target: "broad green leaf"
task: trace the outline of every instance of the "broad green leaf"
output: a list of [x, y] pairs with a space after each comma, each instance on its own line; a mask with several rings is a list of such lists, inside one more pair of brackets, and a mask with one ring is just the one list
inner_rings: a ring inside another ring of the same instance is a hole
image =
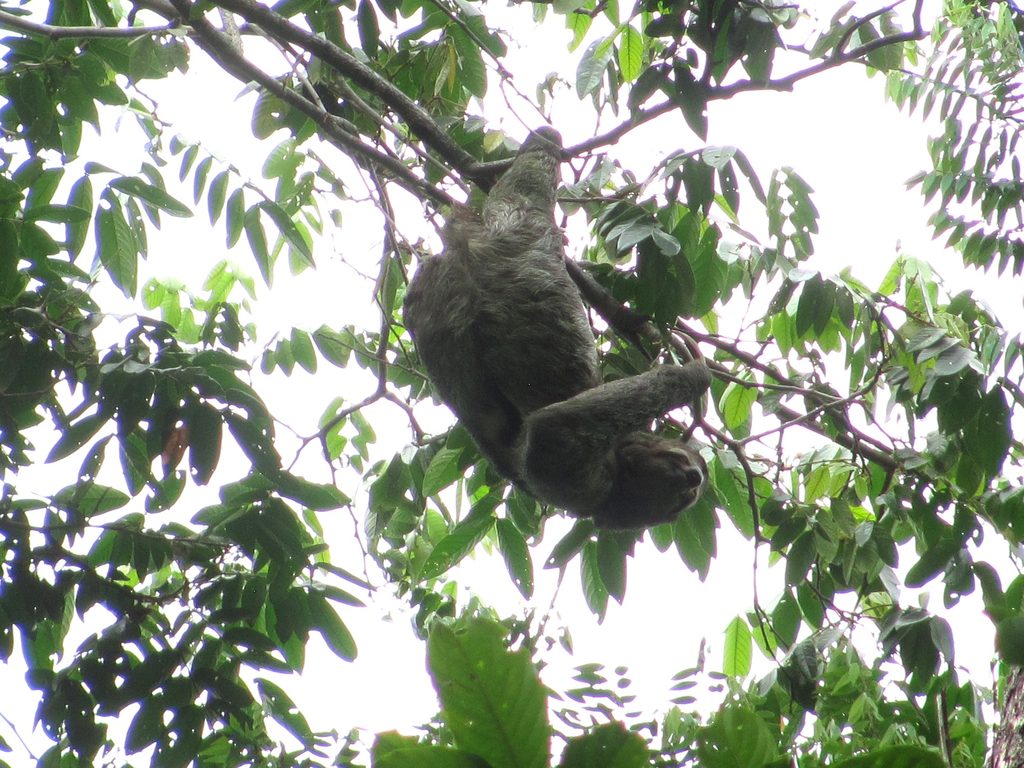
[[278, 491], [283, 495], [300, 503], [307, 508], [318, 511], [326, 511], [336, 509], [351, 503], [349, 497], [333, 485], [312, 482], [296, 475], [285, 472], [279, 474], [276, 479]]
[[228, 199], [226, 220], [227, 238], [226, 242], [228, 247], [233, 247], [238, 241], [244, 228], [246, 219], [246, 213], [243, 189], [240, 187], [233, 192]]
[[350, 332], [340, 333], [326, 326], [322, 326], [313, 333], [312, 337], [317, 349], [324, 358], [337, 367], [344, 368], [348, 364], [355, 342]]
[[599, 535], [597, 541], [597, 564], [600, 577], [609, 595], [621, 604], [625, 596], [626, 586], [626, 553], [619, 544], [619, 539], [613, 534], [606, 533]]
[[629, 731], [619, 722], [601, 724], [590, 728], [584, 735], [568, 740], [559, 768], [639, 768], [644, 768], [650, 765], [650, 757], [647, 744], [640, 735]]
[[603, 618], [607, 610], [609, 592], [600, 573], [598, 550], [596, 542], [587, 540], [582, 550], [580, 564], [581, 578], [585, 600], [589, 608], [599, 619]]
[[433, 457], [425, 472], [421, 490], [424, 496], [433, 496], [459, 479], [463, 475], [459, 463], [463, 452], [462, 448], [454, 449], [445, 447], [438, 451]]
[[317, 368], [316, 356], [313, 343], [309, 333], [299, 329], [293, 329], [291, 335], [291, 342], [292, 352], [297, 363], [305, 370], [310, 373], [315, 373]]
[[613, 47], [606, 38], [593, 42], [584, 53], [577, 67], [576, 78], [576, 88], [577, 94], [581, 99], [595, 91], [600, 87], [606, 69], [614, 52]]
[[947, 537], [929, 547], [922, 555], [920, 559], [908, 570], [905, 581], [906, 585], [914, 588], [921, 587], [945, 569], [956, 553], [960, 551], [962, 544], [956, 539]]
[[690, 570], [695, 571], [703, 580], [708, 575], [711, 561], [717, 552], [716, 532], [718, 521], [712, 504], [706, 494], [692, 506], [680, 514], [674, 526], [673, 537], [681, 558]]
[[778, 754], [778, 748], [772, 733], [759, 715], [740, 705], [728, 705], [715, 715], [710, 724], [699, 733], [696, 751], [699, 757], [702, 768], [736, 768], [740, 766], [766, 766]]
[[[298, 253], [307, 266], [315, 266], [310, 245], [292, 219], [282, 207], [275, 202], [267, 201], [260, 203], [258, 207], [265, 211], [271, 218], [281, 234]], [[246, 219], [248, 225], [248, 213]]]
[[128, 297], [134, 296], [137, 290], [138, 248], [130, 228], [124, 216], [121, 206], [115, 201], [107, 198], [109, 207], [98, 209], [95, 218], [95, 234], [98, 251], [98, 260], [104, 267], [117, 287]]
[[875, 750], [867, 754], [834, 763], [832, 768], [944, 768], [946, 764], [939, 752], [922, 747], [909, 745], [898, 745]]
[[124, 492], [114, 488], [93, 483], [85, 485], [69, 486], [59, 491], [53, 498], [53, 502], [56, 506], [71, 510], [85, 517], [105, 513], [122, 507], [129, 503], [130, 497]]
[[487, 90], [487, 74], [480, 48], [460, 27], [453, 25], [448, 28], [447, 33], [451, 38], [458, 56], [458, 65], [459, 83], [477, 98], [483, 98]]
[[360, 40], [367, 56], [374, 59], [377, 55], [379, 46], [380, 31], [373, 2], [369, 0], [359, 0], [356, 17]]
[[173, 216], [182, 217], [192, 217], [192, 212], [191, 208], [177, 200], [161, 188], [148, 183], [136, 177], [121, 177], [110, 182], [109, 187], [115, 189], [142, 200], [156, 208], [164, 211]]
[[213, 159], [208, 156], [202, 159], [197, 168], [194, 176], [193, 193], [194, 202], [198, 204], [206, 187], [206, 182], [212, 165]]
[[505, 519], [499, 519], [496, 524], [498, 539], [498, 546], [513, 582], [524, 598], [530, 598], [533, 593], [533, 568], [528, 545], [525, 538], [511, 520]]
[[[372, 764], [376, 768], [481, 768], [481, 760], [476, 755], [450, 747], [426, 744], [414, 744], [409, 746], [383, 751], [375, 751]], [[382, 734], [379, 739], [388, 734]]]
[[419, 574], [421, 580], [438, 578], [465, 557], [494, 526], [495, 520], [491, 513], [478, 513], [474, 511], [467, 519], [457, 524], [450, 534], [441, 539], [429, 554]]
[[817, 556], [814, 534], [809, 531], [800, 536], [791, 546], [786, 558], [786, 583], [793, 585], [801, 584], [809, 569]]
[[324, 597], [317, 593], [310, 593], [308, 602], [312, 624], [311, 629], [318, 630], [332, 652], [341, 659], [348, 661], [352, 661], [356, 658], [357, 652], [355, 641], [348, 629], [338, 616], [336, 610]]
[[271, 716], [302, 743], [311, 743], [313, 733], [306, 719], [284, 689], [267, 679], [258, 677], [255, 682], [263, 702]]
[[476, 618], [450, 625], [435, 623], [428, 640], [428, 667], [441, 703], [444, 720], [451, 730], [456, 746], [481, 758], [492, 768], [544, 768], [548, 767], [550, 730], [547, 720], [547, 693], [525, 648], [515, 652], [508, 651], [505, 629], [497, 622]]
[[644, 56], [644, 40], [640, 32], [630, 25], [625, 25], [618, 39], [618, 61], [623, 81], [628, 82], [634, 82], [643, 70]]
[[749, 674], [752, 658], [752, 639], [749, 627], [743, 617], [735, 617], [726, 628], [723, 657], [723, 673], [733, 678], [742, 678]]
[[754, 386], [744, 386], [734, 382], [730, 382], [723, 393], [719, 406], [721, 412], [727, 428], [733, 430], [747, 422], [751, 415], [752, 406], [757, 400], [758, 388]]
[[220, 455], [223, 423], [219, 411], [207, 404], [201, 404], [190, 409], [187, 416], [187, 425], [189, 432], [189, 461], [194, 482], [199, 485], [206, 485], [210, 480], [217, 465]]
[[63, 205], [47, 204], [34, 207], [25, 212], [24, 221], [45, 221], [59, 223], [64, 223], [70, 225], [88, 221], [90, 216], [90, 210], [72, 205]]
[[83, 417], [72, 425], [64, 429], [59, 438], [47, 457], [45, 462], [50, 463], [58, 461], [69, 456], [78, 450], [96, 434], [102, 426], [108, 422], [110, 416], [100, 413]]
[[257, 205], [250, 208], [244, 215], [244, 228], [251, 251], [266, 285], [271, 287], [272, 277], [272, 266], [265, 233], [260, 215], [261, 206]]
[[227, 186], [230, 176], [229, 171], [222, 171], [211, 182], [207, 200], [208, 204], [208, 211], [210, 223], [214, 224], [220, 216], [224, 208], [227, 191]]

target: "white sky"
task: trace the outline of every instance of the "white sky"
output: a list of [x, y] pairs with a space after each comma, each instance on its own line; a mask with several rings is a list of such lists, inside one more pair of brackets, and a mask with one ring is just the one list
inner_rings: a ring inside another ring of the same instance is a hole
[[[875, 285], [896, 256], [896, 248], [929, 261], [960, 288], [976, 285], [1004, 322], [1020, 325], [1021, 285], [961, 269], [958, 256], [932, 241], [919, 193], [905, 191], [904, 180], [928, 166], [923, 126], [882, 101], [883, 78], [867, 79], [855, 64], [800, 82], [793, 93], [745, 94], [711, 106], [709, 144], [739, 145], [766, 183], [772, 169], [789, 164], [812, 185], [821, 219], [812, 266], [835, 274], [852, 263], [858, 278]], [[723, 518], [718, 557], [703, 585], [684, 568], [673, 550], [662, 555], [646, 541], [629, 564], [629, 585], [624, 606], [613, 604], [599, 626], [582, 603], [578, 574], [571, 569], [555, 603], [555, 619], [570, 627], [576, 655], [550, 665], [543, 677], [556, 691], [564, 685], [571, 666], [596, 661], [629, 666], [640, 710], [665, 709], [671, 674], [694, 664], [701, 639], [708, 639], [708, 669], [720, 669], [722, 634], [728, 621], [752, 607], [751, 544], [741, 540]], [[404, 605], [380, 593], [365, 609], [340, 612], [359, 643], [360, 657], [353, 665], [338, 661], [313, 637], [304, 678], [285, 682], [315, 729], [408, 730], [436, 713], [436, 701], [424, 669], [424, 646], [412, 637]], [[292, 279], [281, 264], [272, 295], [263, 288], [253, 313], [261, 330], [354, 323], [377, 327], [365, 303], [371, 285], [340, 263], [342, 258], [358, 263], [361, 271], [373, 275], [383, 246], [380, 223], [346, 214], [341, 229], [317, 246], [318, 271]], [[249, 134], [252, 96], [236, 102], [240, 84], [195, 61], [189, 78], [143, 86], [160, 101], [159, 116], [256, 178], [270, 144], [259, 145]], [[313, 432], [321, 410], [336, 393], [356, 402], [371, 386], [367, 379], [323, 364], [315, 376], [277, 377], [257, 385], [276, 415], [305, 435]], [[151, 234], [148, 274], [200, 281], [210, 266], [225, 256], [223, 228], [208, 229], [203, 200], [194, 223], [166, 220], [164, 232]], [[667, 116], [609, 150], [628, 167], [648, 167], [667, 151], [700, 146], [677, 117]], [[522, 77], [520, 91], [532, 93], [531, 83], [564, 64], [563, 49], [570, 38], [553, 24], [530, 35], [529, 48], [511, 51], [505, 66]], [[992, 653], [990, 624], [978, 618], [978, 599], [967, 599], [952, 617], [959, 658], [984, 683]], [[519, 613], [522, 604], [498, 558], [477, 557], [463, 568], [458, 580], [502, 613]], [[569, 145], [590, 136], [591, 123], [568, 88], [558, 96], [555, 122]], [[140, 145], [132, 119], [123, 119], [121, 132], [107, 132], [95, 146], [126, 173], [136, 170], [124, 147]], [[387, 456], [410, 440], [405, 428], [387, 429], [387, 423], [403, 424], [401, 415], [385, 404], [368, 413], [380, 439], [377, 456]], [[330, 531], [334, 561], [351, 569], [360, 556], [351, 539], [352, 523], [346, 514]], [[555, 575], [538, 567], [558, 537], [555, 521], [536, 557], [537, 606], [543, 609], [551, 602]], [[30, 729], [33, 706], [14, 709], [4, 695], [0, 712], [13, 719], [38, 756], [48, 742]], [[771, 606], [781, 582], [781, 566], [769, 570], [761, 552], [759, 591], [762, 603]], [[20, 491], [53, 492], [50, 474], [26, 472], [17, 480]], [[20, 669], [0, 667], [0, 691], [24, 691]], [[740, 207], [743, 227], [760, 229], [756, 200], [748, 194]], [[426, 418], [430, 428], [441, 430], [451, 417], [437, 408]], [[328, 480], [313, 448], [308, 463], [311, 479]], [[258, 274], [243, 246], [230, 254], [247, 272]], [[526, 132], [509, 118], [504, 126], [520, 139]], [[283, 456], [291, 457], [286, 430], [280, 430]], [[407, 210], [403, 225], [419, 214]], [[2, 723], [0, 733], [15, 745]]]

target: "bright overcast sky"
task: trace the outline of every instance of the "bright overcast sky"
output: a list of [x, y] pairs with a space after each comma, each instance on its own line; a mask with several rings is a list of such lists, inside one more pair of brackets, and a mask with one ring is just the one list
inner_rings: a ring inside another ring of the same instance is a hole
[[[793, 93], [744, 94], [711, 106], [709, 144], [732, 144], [744, 150], [765, 184], [773, 168], [791, 165], [815, 190], [814, 201], [822, 216], [811, 267], [833, 274], [852, 264], [856, 276], [875, 286], [896, 256], [897, 248], [928, 261], [958, 288], [977, 285], [1004, 322], [1020, 322], [1020, 287], [961, 269], [958, 256], [933, 242], [919, 193], [906, 191], [904, 181], [927, 166], [926, 131], [917, 118], [907, 118], [882, 100], [883, 78], [868, 79], [854, 63], [799, 83]], [[643, 711], [666, 707], [670, 674], [694, 664], [701, 639], [708, 639], [708, 669], [720, 669], [722, 634], [728, 621], [752, 607], [752, 543], [741, 541], [723, 515], [719, 555], [704, 585], [685, 569], [673, 550], [661, 555], [647, 542], [630, 563], [626, 605], [612, 604], [604, 624], [598, 625], [582, 603], [578, 573], [571, 569], [555, 603], [555, 620], [569, 625], [577, 650], [569, 665], [595, 662], [629, 665]], [[389, 603], [382, 591], [365, 609], [344, 609], [341, 614], [358, 641], [361, 655], [355, 664], [342, 663], [324, 651], [318, 638], [312, 639], [305, 680], [286, 682], [315, 729], [362, 727], [372, 731], [409, 728], [428, 719], [437, 708], [424, 668], [424, 646], [413, 638], [402, 602]], [[319, 270], [292, 280], [280, 264], [273, 297], [263, 293], [254, 311], [260, 329], [375, 324], [366, 302], [371, 285], [341, 263], [342, 256], [372, 275], [384, 240], [379, 223], [350, 215], [317, 251]], [[249, 131], [252, 96], [236, 101], [241, 85], [196, 60], [189, 77], [143, 85], [159, 101], [159, 116], [188, 138], [196, 140], [255, 177], [271, 144], [255, 142]], [[198, 283], [215, 261], [225, 257], [223, 228], [208, 229], [204, 202], [194, 223], [166, 220], [164, 231], [151, 234], [148, 273]], [[356, 401], [347, 374], [324, 364], [314, 378], [301, 373], [259, 385], [275, 414], [304, 434], [313, 433], [320, 411], [336, 393]], [[648, 168], [669, 151], [700, 147], [679, 118], [665, 117], [609, 151], [627, 167]], [[532, 94], [534, 81], [560, 65], [558, 55], [570, 37], [552, 26], [531, 36], [529, 48], [511, 50], [506, 67], [521, 77], [519, 90]], [[465, 567], [459, 581], [501, 612], [519, 613], [519, 600], [498, 558], [479, 557]], [[957, 609], [958, 661], [985, 675], [992, 653], [990, 624], [962, 616], [977, 616], [978, 600]], [[560, 94], [554, 121], [570, 145], [590, 136], [592, 115], [567, 86]], [[143, 144], [131, 118], [121, 119], [125, 139], [106, 131], [98, 154], [127, 174], [137, 169], [124, 151]], [[384, 408], [371, 412], [384, 456], [408, 443], [408, 430], [381, 428], [401, 415]], [[351, 569], [361, 555], [351, 542], [352, 523], [346, 514], [329, 539], [336, 562]], [[761, 602], [771, 606], [781, 582], [781, 567], [767, 568], [764, 550], [759, 568]], [[749, 194], [741, 204], [741, 224], [756, 233], [764, 230], [756, 201]], [[540, 571], [538, 558], [536, 607], [546, 609], [551, 600], [555, 574]], [[54, 490], [50, 475], [25, 472], [18, 488], [24, 492]], [[21, 670], [0, 668], [0, 690], [24, 690]], [[17, 720], [22, 737], [30, 733], [32, 711], [0, 710]], [[558, 691], [567, 669], [556, 666], [544, 670], [547, 682]], [[243, 247], [229, 254], [246, 271], [258, 273]], [[305, 455], [315, 480], [327, 480], [313, 450]], [[509, 116], [500, 125], [520, 139], [526, 130]], [[429, 428], [442, 429], [452, 417], [439, 408]], [[959, 630], [973, 623], [981, 632], [969, 643]], [[402, 228], [408, 234], [418, 210], [406, 210]], [[498, 100], [487, 105], [488, 118], [498, 126]], [[559, 537], [549, 534], [537, 555], [545, 554]], [[32, 739], [37, 755], [46, 740]]]

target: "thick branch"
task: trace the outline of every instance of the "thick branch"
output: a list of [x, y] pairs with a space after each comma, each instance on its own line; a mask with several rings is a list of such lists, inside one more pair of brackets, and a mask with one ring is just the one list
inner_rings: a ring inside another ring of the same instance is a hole
[[476, 162], [473, 157], [452, 140], [431, 115], [403, 92], [371, 68], [337, 45], [298, 26], [254, 0], [217, 0], [216, 5], [239, 15], [278, 38], [303, 48], [339, 73], [377, 96], [407, 123], [412, 132], [438, 153], [451, 166], [459, 169], [472, 178]]
[[368, 146], [342, 128], [336, 118], [321, 107], [292, 90], [254, 65], [238, 52], [230, 38], [218, 30], [202, 16], [189, 17], [187, 0], [174, 0], [182, 17], [188, 19], [189, 26], [195, 31], [197, 43], [229, 73], [246, 83], [254, 81], [270, 93], [314, 120], [333, 143], [365, 162], [387, 171], [392, 178], [406, 186], [413, 192], [442, 205], [449, 205], [453, 202], [445, 193], [426, 182], [400, 161]]

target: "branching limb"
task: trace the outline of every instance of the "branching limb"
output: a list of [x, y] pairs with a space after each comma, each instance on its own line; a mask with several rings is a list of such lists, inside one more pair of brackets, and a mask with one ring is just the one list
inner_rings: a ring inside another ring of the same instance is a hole
[[[877, 16], [892, 10], [898, 3], [880, 9], [855, 22], [847, 31], [832, 55], [817, 64], [778, 79], [758, 80], [744, 80], [718, 87], [708, 86], [705, 90], [706, 101], [724, 100], [744, 92], [772, 90], [779, 91], [791, 91], [798, 82], [821, 73], [860, 59], [881, 48], [925, 39], [927, 33], [922, 22], [923, 0], [916, 0], [913, 15], [913, 28], [909, 31], [878, 38], [848, 51], [842, 50], [855, 31]], [[654, 106], [636, 110], [628, 120], [603, 133], [567, 149], [567, 153], [574, 156], [617, 143], [623, 137], [637, 127], [678, 108], [678, 100], [670, 99]]]
[[[218, 0], [217, 5], [238, 14], [248, 22], [259, 26], [273, 36], [298, 46], [315, 56], [342, 76], [348, 78], [361, 87], [378, 96], [408, 124], [413, 133], [433, 149], [452, 167], [462, 169], [470, 178], [474, 178], [473, 169], [478, 165], [473, 157], [452, 140], [430, 114], [384, 77], [337, 45], [294, 24], [264, 5], [253, 0]], [[183, 0], [175, 0], [179, 5]]]
[[332, 142], [356, 158], [386, 170], [390, 176], [414, 193], [442, 205], [450, 205], [454, 202], [447, 194], [421, 179], [402, 162], [367, 145], [343, 129], [338, 120], [324, 109], [286, 86], [254, 65], [237, 52], [230, 39], [216, 28], [202, 16], [189, 17], [190, 5], [188, 0], [173, 0], [179, 12], [195, 33], [195, 41], [228, 72], [244, 82], [256, 82], [270, 93], [314, 120]]
[[[797, 424], [843, 446], [853, 453], [892, 472], [898, 468], [889, 446], [850, 424], [843, 407], [849, 399], [831, 398], [795, 383], [771, 365], [766, 364], [732, 344], [712, 335], [697, 333], [680, 322], [676, 328], [693, 340], [704, 342], [721, 350], [753, 369], [765, 374], [771, 381], [802, 396], [812, 404], [810, 413], [801, 413], [782, 405], [777, 406], [776, 413], [784, 423], [782, 428], [791, 424]], [[624, 326], [626, 338], [660, 338], [658, 332], [648, 320], [634, 310], [624, 306], [613, 297], [577, 264], [566, 258], [567, 270], [586, 300], [614, 330]], [[846, 424], [846, 430], [832, 434], [812, 416], [823, 412], [833, 413]], [[735, 380], [728, 368], [715, 361], [708, 359], [707, 363], [716, 377]]]
[[0, 29], [8, 29], [39, 37], [44, 37], [52, 40], [67, 39], [127, 38], [132, 39], [165, 33], [180, 26], [177, 20], [169, 20], [166, 25], [127, 27], [104, 27], [58, 26], [33, 21], [0, 9]]

